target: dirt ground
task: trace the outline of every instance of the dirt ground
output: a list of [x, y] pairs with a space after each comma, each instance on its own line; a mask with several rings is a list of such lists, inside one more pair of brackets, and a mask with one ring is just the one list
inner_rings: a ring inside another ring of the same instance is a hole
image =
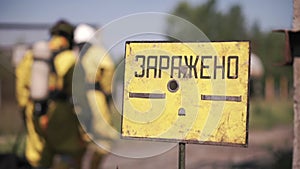
[[[186, 169], [212, 169], [243, 168], [247, 169], [256, 168], [261, 168], [270, 164], [273, 164], [277, 159], [276, 152], [279, 152], [292, 149], [293, 130], [291, 126], [281, 126], [265, 131], [249, 131], [249, 141], [248, 148], [203, 145], [189, 144], [186, 145]], [[144, 169], [158, 169], [162, 168], [167, 169], [173, 169], [178, 168], [178, 146], [175, 146], [170, 150], [162, 154], [153, 157], [145, 158], [128, 158], [115, 155], [112, 154], [108, 155], [104, 161], [102, 168], [105, 169], [131, 169], [135, 168]], [[132, 146], [120, 147], [129, 152], [132, 150]], [[151, 151], [151, 147], [149, 147], [149, 151]]]
[[[249, 133], [248, 148], [221, 146], [190, 144], [186, 144], [186, 169], [266, 169], [286, 169], [292, 167], [285, 167], [291, 165], [291, 153], [293, 142], [293, 130], [292, 126], [281, 126], [269, 130], [259, 131], [250, 131]], [[174, 169], [178, 168], [178, 145], [174, 144], [174, 147], [169, 150], [151, 157], [143, 158], [130, 158], [114, 154], [110, 154], [103, 160], [102, 169], [131, 169], [135, 168], [142, 169], [158, 169], [162, 168], [167, 169]], [[125, 144], [119, 144], [117, 149], [126, 154], [132, 154], [137, 153], [149, 155], [155, 153], [155, 148], [148, 144], [142, 143], [135, 141], [131, 145]], [[8, 139], [0, 139], [0, 143], [4, 144]], [[274, 167], [274, 162], [277, 165]]]

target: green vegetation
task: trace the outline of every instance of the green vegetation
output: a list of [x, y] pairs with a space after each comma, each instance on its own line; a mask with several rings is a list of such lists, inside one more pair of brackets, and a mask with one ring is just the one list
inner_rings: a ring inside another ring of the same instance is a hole
[[[292, 81], [292, 67], [281, 67], [275, 66], [276, 64], [283, 63], [284, 49], [284, 35], [279, 33], [267, 32], [263, 32], [260, 27], [259, 23], [256, 22], [251, 25], [246, 23], [246, 19], [241, 8], [238, 4], [233, 6], [226, 12], [221, 12], [217, 10], [217, 0], [209, 0], [205, 3], [197, 5], [191, 5], [187, 2], [180, 2], [172, 12], [172, 14], [178, 16], [187, 20], [196, 26], [212, 41], [221, 41], [244, 40], [251, 40], [251, 51], [259, 56], [263, 63], [265, 70], [265, 76], [273, 76], [278, 83], [280, 75], [288, 78], [288, 81]], [[179, 22], [170, 18], [168, 21], [167, 33], [187, 40], [198, 40], [198, 36], [189, 31], [186, 25], [178, 23]]]
[[293, 104], [292, 100], [274, 100], [271, 102], [266, 101], [262, 100], [251, 100], [250, 103], [249, 121], [250, 125], [250, 130], [253, 129], [269, 129], [276, 126], [281, 125], [289, 125], [293, 124]]
[[25, 131], [21, 133], [18, 134], [20, 135], [4, 135], [0, 137], [0, 153], [14, 153], [19, 156], [22, 157], [24, 156], [25, 148], [25, 139], [26, 139], [25, 135]]

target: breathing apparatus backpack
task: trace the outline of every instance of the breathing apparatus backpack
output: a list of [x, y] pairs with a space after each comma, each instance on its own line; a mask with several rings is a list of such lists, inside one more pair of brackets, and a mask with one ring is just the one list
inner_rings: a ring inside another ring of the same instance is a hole
[[50, 67], [51, 53], [49, 49], [48, 44], [46, 41], [41, 41], [35, 43], [32, 48], [33, 56], [34, 60], [32, 65], [31, 78], [30, 92], [30, 96], [34, 103], [34, 114], [38, 116], [40, 116], [46, 113], [47, 111], [48, 105], [47, 105], [49, 94], [49, 85]]

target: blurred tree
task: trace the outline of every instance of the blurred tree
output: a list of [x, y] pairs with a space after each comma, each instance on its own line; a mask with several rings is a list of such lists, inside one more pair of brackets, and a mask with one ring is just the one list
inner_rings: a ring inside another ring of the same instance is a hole
[[[269, 32], [265, 32], [261, 31], [259, 23], [255, 22], [250, 26], [245, 23], [246, 19], [243, 14], [242, 8], [238, 5], [234, 5], [225, 13], [217, 10], [217, 0], [208, 0], [207, 2], [197, 6], [192, 6], [186, 2], [179, 3], [172, 12], [172, 14], [185, 19], [192, 23], [197, 27], [212, 41], [251, 40], [251, 51], [259, 56], [263, 63], [265, 71], [265, 76], [274, 76], [277, 86], [279, 83], [280, 77], [283, 76], [287, 77], [290, 82], [292, 82], [292, 67], [281, 67], [275, 66], [276, 64], [283, 63], [284, 36], [280, 34]], [[203, 40], [198, 38], [198, 35], [192, 34], [196, 32], [189, 31], [184, 24], [180, 23], [176, 20], [169, 19], [168, 22], [167, 33], [181, 38], [176, 40]], [[171, 38], [168, 40], [175, 40]]]
[[[239, 5], [235, 5], [231, 7], [228, 13], [224, 14], [217, 11], [216, 6], [216, 0], [210, 0], [206, 3], [195, 7], [190, 6], [187, 2], [180, 2], [173, 12], [174, 15], [181, 17], [189, 21], [199, 28], [203, 32], [205, 33], [207, 37], [211, 40], [224, 40], [228, 39], [241, 40], [246, 38], [247, 34], [244, 21], [245, 19], [242, 13], [241, 7]], [[169, 20], [167, 32], [170, 32], [180, 34], [189, 33], [183, 27], [179, 28], [178, 22], [173, 20]]]

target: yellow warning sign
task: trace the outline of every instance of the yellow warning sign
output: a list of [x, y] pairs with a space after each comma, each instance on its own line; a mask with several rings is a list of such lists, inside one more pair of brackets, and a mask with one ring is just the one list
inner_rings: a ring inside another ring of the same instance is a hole
[[238, 145], [247, 146], [248, 124], [248, 94], [250, 59], [250, 45], [248, 41], [228, 42], [183, 42], [131, 41], [126, 43], [124, 82], [123, 111], [122, 122], [122, 137], [146, 140], [151, 140], [192, 143], [227, 145]]

